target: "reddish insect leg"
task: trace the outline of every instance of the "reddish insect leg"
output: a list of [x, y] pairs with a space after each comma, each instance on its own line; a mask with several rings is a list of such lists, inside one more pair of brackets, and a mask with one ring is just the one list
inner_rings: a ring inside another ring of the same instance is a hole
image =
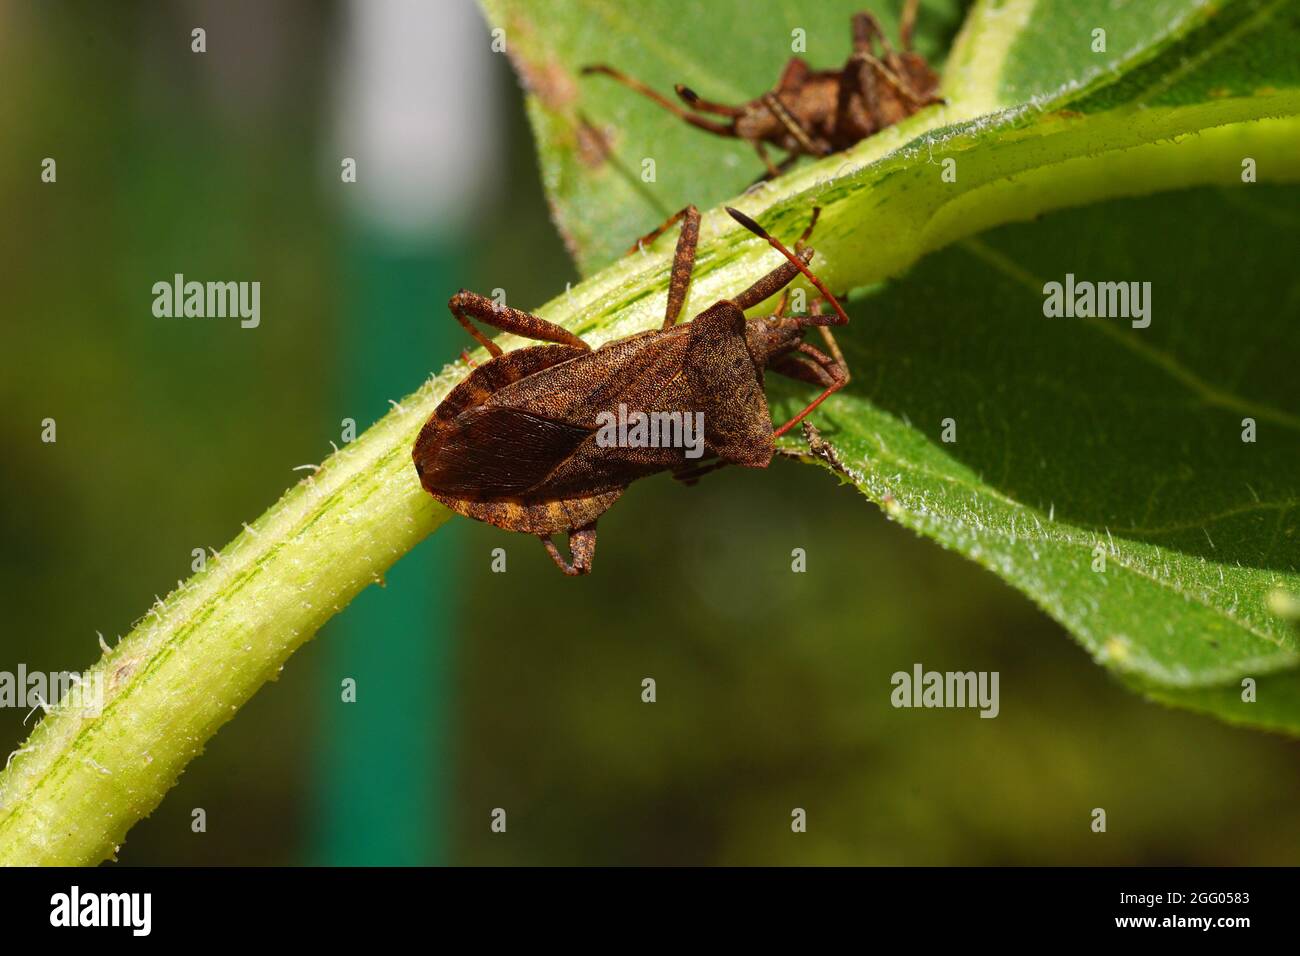
[[849, 379], [846, 369], [829, 356], [807, 343], [800, 343], [797, 349], [800, 355], [790, 354], [771, 366], [774, 371], [792, 378], [824, 386], [824, 391], [795, 416], [774, 431], [773, 438], [780, 437], [800, 422], [832, 394], [845, 386]]
[[566, 329], [526, 312], [500, 305], [490, 298], [462, 289], [452, 297], [448, 304], [453, 315], [475, 340], [485, 347], [494, 358], [503, 354], [503, 350], [470, 322], [471, 318], [507, 332], [537, 340], [574, 346], [586, 350], [591, 349], [582, 339]]
[[591, 571], [593, 565], [596, 542], [596, 525], [594, 521], [589, 525], [574, 530], [569, 533], [569, 547], [572, 557], [571, 562], [565, 561], [549, 535], [538, 535], [547, 552], [560, 570], [565, 574], [571, 576], [585, 575]]

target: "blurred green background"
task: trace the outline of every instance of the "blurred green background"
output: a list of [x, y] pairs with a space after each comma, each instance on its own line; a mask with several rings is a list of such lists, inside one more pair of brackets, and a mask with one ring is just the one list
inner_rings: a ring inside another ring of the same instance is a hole
[[[1300, 835], [1300, 744], [1145, 703], [1112, 681], [1052, 622], [990, 574], [889, 523], [854, 492], [820, 471], [778, 460], [767, 472], [724, 471], [688, 490], [664, 478], [641, 483], [603, 520], [596, 574], [563, 580], [534, 540], [460, 520], [425, 543], [321, 633], [221, 732], [118, 854], [122, 864], [462, 863], [1293, 864]], [[96, 630], [112, 641], [189, 572], [194, 547], [221, 547], [338, 441], [344, 417], [363, 428], [467, 344], [443, 305], [455, 288], [506, 288], [512, 305], [540, 305], [577, 277], [547, 217], [516, 80], [469, 2], [433, 5], [448, 31], [410, 31], [405, 53], [356, 42], [377, 5], [400, 20], [403, 3], [80, 3], [0, 1], [0, 196], [3, 200], [3, 593], [0, 669], [80, 670], [97, 658]], [[390, 56], [415, 68], [449, 57], [462, 76], [396, 116], [418, 130], [430, 102], [458, 121], [418, 146], [430, 156], [410, 204], [425, 220], [396, 223], [364, 185], [382, 166], [383, 135], [367, 132], [365, 88]], [[985, 721], [969, 710], [893, 710], [889, 675], [918, 661], [928, 669], [1000, 671], [1001, 716]], [[151, 285], [173, 275], [262, 282], [262, 325], [246, 331], [235, 320], [154, 318]], [[0, 709], [0, 742], [11, 751], [27, 736], [24, 711]], [[470, 172], [441, 162], [474, 140]], [[340, 157], [359, 158], [359, 183], [340, 182]], [[790, 833], [791, 807], [808, 810], [808, 833]], [[492, 808], [508, 810], [507, 834], [489, 832]], [[807, 550], [808, 574], [789, 572], [793, 547]], [[358, 702], [340, 702], [339, 682], [358, 678]], [[1092, 807], [1107, 809], [1108, 833], [1090, 831]], [[45, 156], [58, 160], [58, 183], [39, 181]], [[507, 549], [508, 573], [491, 573], [491, 550]], [[39, 441], [45, 417], [58, 421], [57, 444]], [[641, 703], [642, 678], [657, 680], [657, 703]], [[207, 53], [191, 52], [193, 27], [206, 27]], [[208, 832], [191, 832], [193, 808], [207, 810]]]

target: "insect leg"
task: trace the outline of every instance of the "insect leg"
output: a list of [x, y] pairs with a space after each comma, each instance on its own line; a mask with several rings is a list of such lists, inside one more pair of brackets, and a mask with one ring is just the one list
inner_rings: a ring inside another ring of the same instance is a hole
[[795, 246], [796, 253], [801, 253], [805, 248], [820, 218], [820, 207], [815, 206], [809, 224], [797, 240]]
[[647, 85], [607, 65], [598, 64], [585, 67], [580, 71], [582, 75], [602, 74], [611, 78], [650, 99], [691, 125], [717, 135], [730, 137], [735, 135], [731, 127], [725, 124], [714, 122], [695, 115], [662, 95]]
[[689, 205], [673, 215], [657, 228], [639, 239], [629, 250], [628, 255], [656, 239], [680, 220], [682, 225], [675, 251], [670, 280], [665, 318], [663, 328], [668, 328], [675, 324], [681, 312], [694, 264], [699, 232], [700, 216], [697, 206]]
[[752, 144], [758, 156], [767, 168], [767, 174], [758, 181], [770, 180], [779, 177], [784, 168], [796, 157], [792, 155], [784, 160], [781, 165], [774, 164], [767, 153], [765, 145], [761, 139], [747, 140]]
[[709, 464], [685, 469], [673, 472], [673, 478], [688, 486], [696, 484], [702, 476], [726, 466], [728, 462], [718, 461]]
[[[798, 351], [811, 358], [813, 362], [807, 362], [800, 356], [787, 356], [786, 359], [799, 359], [802, 363], [797, 367], [784, 361], [772, 366], [774, 370], [800, 380], [811, 381], [805, 375], [810, 374], [810, 366], [814, 363], [829, 376], [830, 380], [822, 393], [791, 419], [774, 431], [773, 438], [780, 437], [801, 421], [832, 394], [845, 386], [849, 380], [847, 370], [838, 365], [831, 358], [807, 343], [799, 343]], [[820, 380], [814, 384], [823, 384]]]
[[824, 144], [814, 144], [808, 132], [802, 125], [785, 107], [774, 93], [765, 93], [761, 100], [771, 114], [775, 117], [797, 142], [801, 150], [809, 155], [828, 155], [831, 150]]
[[900, 16], [899, 29], [900, 41], [904, 50], [910, 52], [913, 48], [913, 30], [917, 16], [919, 0], [905, 0], [904, 6]]
[[768, 364], [767, 370], [794, 380], [826, 388], [835, 383], [835, 379], [824, 367], [802, 355], [793, 353], [779, 358]]
[[[933, 94], [923, 95], [918, 92], [899, 74], [874, 55], [866, 53], [856, 53], [853, 58], [866, 64], [876, 71], [880, 76], [914, 106], [919, 108], [924, 106], [944, 103], [943, 98]], [[869, 95], [865, 88], [866, 80], [865, 75], [860, 74], [864, 98]], [[868, 97], [874, 99], [874, 92]]]
[[450, 299], [448, 306], [456, 320], [494, 357], [503, 354], [503, 350], [470, 322], [472, 318], [501, 330], [536, 340], [574, 346], [586, 350], [591, 349], [581, 338], [566, 329], [531, 314], [502, 305], [487, 297], [462, 289]]
[[549, 535], [538, 535], [547, 552], [559, 569], [565, 574], [571, 576], [585, 575], [591, 571], [596, 543], [596, 522], [573, 530], [569, 534], [569, 544], [572, 560], [567, 562], [560, 553]]
[[756, 151], [765, 164], [771, 168], [755, 180], [746, 190], [747, 195], [757, 187], [770, 181], [786, 171], [799, 159], [799, 153], [790, 153], [773, 166], [768, 160], [767, 154], [760, 141], [748, 140], [756, 147]]
[[[783, 316], [788, 304], [790, 291], [788, 287], [783, 290], [780, 298], [773, 312], [774, 316]], [[467, 358], [466, 354], [461, 357]]]
[[[848, 383], [850, 373], [842, 352], [829, 326], [825, 325], [818, 325], [819, 332], [830, 351], [835, 363], [842, 371], [844, 378], [844, 384]], [[809, 308], [810, 316], [822, 316], [822, 300], [815, 300]]]
[[[867, 135], [878, 131], [880, 110], [875, 78], [861, 58], [869, 53], [854, 53], [846, 62], [841, 71], [837, 99], [835, 126], [837, 135], [844, 137]], [[855, 117], [852, 110], [855, 97], [860, 99], [860, 115]]]
[[796, 92], [806, 83], [810, 71], [806, 62], [798, 57], [792, 57], [786, 64], [778, 81], [776, 90], [786, 92]]
[[623, 255], [629, 255], [635, 252], [643, 251], [646, 246], [650, 245], [673, 226], [684, 218], [693, 210], [698, 217], [698, 211], [695, 206], [691, 205], [680, 210], [672, 215], [656, 228], [638, 239]]
[[892, 48], [885, 33], [881, 27], [878, 20], [869, 12], [860, 12], [852, 17], [853, 46], [855, 53], [874, 54], [874, 40], [879, 39], [886, 56], [892, 52]]
[[[808, 225], [797, 240], [794, 247], [796, 254], [802, 255], [805, 251], [808, 243], [820, 217], [820, 207], [814, 207], [812, 216]], [[791, 291], [786, 287], [783, 292], [774, 311], [774, 316], [784, 316]], [[822, 300], [818, 299], [810, 307], [810, 312], [817, 315], [821, 314]]]

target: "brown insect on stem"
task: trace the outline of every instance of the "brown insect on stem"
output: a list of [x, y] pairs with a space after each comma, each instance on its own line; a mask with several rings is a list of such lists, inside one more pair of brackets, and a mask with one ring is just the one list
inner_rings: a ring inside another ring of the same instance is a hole
[[[581, 71], [583, 75], [605, 75], [649, 99], [692, 126], [715, 135], [743, 140], [751, 145], [766, 168], [764, 179], [775, 177], [803, 155], [822, 157], [845, 149], [931, 105], [945, 102], [937, 94], [939, 76], [913, 47], [913, 35], [919, 0], [905, 0], [899, 23], [900, 50], [894, 49], [874, 15], [862, 11], [852, 18], [853, 51], [840, 69], [815, 71], [799, 56], [789, 59], [773, 89], [744, 104], [733, 106], [706, 100], [685, 85], [675, 85], [679, 105], [646, 84], [607, 64], [589, 65]], [[771, 145], [788, 153], [780, 163], [774, 163], [766, 151]], [[725, 121], [711, 120], [700, 114], [723, 117]]]
[[[849, 372], [829, 327], [849, 322], [839, 302], [810, 268], [815, 251], [806, 246], [819, 211], [791, 250], [748, 216], [728, 207], [732, 218], [776, 249], [786, 260], [732, 298], [719, 300], [687, 323], [678, 324], [694, 266], [700, 221], [698, 209], [689, 205], [650, 236], [681, 222], [661, 328], [590, 348], [581, 338], [553, 323], [462, 289], [448, 302], [452, 316], [492, 354], [445, 397], [421, 430], [411, 453], [423, 488], [455, 512], [507, 529], [538, 535], [555, 564], [570, 576], [589, 573], [594, 558], [597, 520], [634, 480], [665, 471], [688, 485], [723, 466], [767, 467], [775, 451], [775, 441], [849, 381]], [[820, 394], [787, 422], [774, 428], [764, 390], [765, 370], [820, 387]], [[745, 311], [781, 292], [801, 274], [822, 294], [805, 316], [784, 315], [785, 295], [774, 315], [746, 318]], [[477, 322], [547, 343], [505, 353], [473, 323]], [[830, 355], [803, 341], [804, 332], [815, 327], [823, 335]], [[571, 556], [566, 561], [551, 537], [567, 531]]]

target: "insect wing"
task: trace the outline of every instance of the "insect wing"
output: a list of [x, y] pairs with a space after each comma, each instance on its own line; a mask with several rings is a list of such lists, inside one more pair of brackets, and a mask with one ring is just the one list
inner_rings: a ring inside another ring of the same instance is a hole
[[484, 500], [520, 496], [544, 480], [555, 468], [564, 463], [591, 434], [588, 429], [543, 417], [511, 407], [491, 406], [471, 409], [458, 417], [443, 442], [417, 461], [424, 487], [431, 492], [474, 500]]

